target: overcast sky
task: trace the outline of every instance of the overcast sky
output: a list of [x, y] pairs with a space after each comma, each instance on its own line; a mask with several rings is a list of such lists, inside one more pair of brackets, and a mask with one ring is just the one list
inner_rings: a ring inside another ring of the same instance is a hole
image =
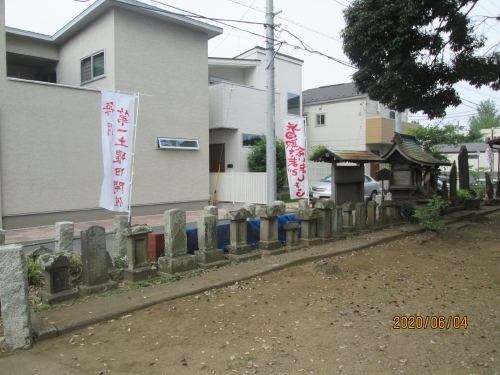
[[[340, 32], [344, 26], [342, 10], [353, 0], [274, 0], [275, 11], [282, 11], [275, 19], [275, 23], [280, 24], [276, 38], [287, 43], [281, 45], [279, 52], [303, 59], [303, 89], [349, 82], [354, 69], [325, 57], [296, 49], [294, 46], [301, 46], [301, 41], [317, 51], [348, 63], [347, 57], [343, 54]], [[74, 0], [6, 0], [6, 26], [52, 35], [96, 0], [81, 2]], [[219, 18], [250, 22], [264, 23], [266, 0], [161, 0], [163, 3], [210, 18]], [[246, 31], [236, 29], [219, 23], [210, 22], [224, 29], [224, 34], [209, 41], [208, 50], [211, 57], [233, 57], [257, 45], [265, 47], [265, 30], [263, 26], [244, 23], [227, 22], [227, 25], [235, 26]], [[456, 108], [448, 108], [446, 121], [467, 125], [469, 116], [473, 115], [477, 104], [482, 100], [490, 99], [494, 101], [500, 113], [500, 93], [486, 88], [476, 89], [465, 83], [459, 83], [457, 87], [464, 103]], [[496, 0], [480, 0], [471, 13], [477, 20], [482, 16], [498, 16], [500, 12], [500, 2]], [[484, 24], [481, 29], [488, 38], [488, 46], [500, 43], [500, 23], [492, 20]], [[429, 123], [422, 114], [414, 114], [411, 119], [419, 120], [423, 124]], [[172, 11], [182, 13], [174, 8], [166, 8]], [[141, 0], [153, 4], [155, 0]]]

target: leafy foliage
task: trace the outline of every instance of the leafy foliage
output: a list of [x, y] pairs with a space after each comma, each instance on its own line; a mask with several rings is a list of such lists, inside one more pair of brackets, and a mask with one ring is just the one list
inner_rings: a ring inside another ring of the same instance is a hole
[[[250, 153], [248, 156], [248, 167], [250, 172], [266, 172], [266, 137], [264, 136], [254, 144]], [[285, 144], [281, 139], [276, 139], [276, 168], [277, 194], [287, 182]]]
[[430, 199], [427, 205], [427, 209], [417, 209], [415, 213], [414, 212], [414, 217], [419, 220], [419, 225], [428, 230], [434, 231], [438, 231], [444, 227], [444, 221], [438, 220], [440, 216], [440, 212], [450, 204], [450, 201], [445, 201], [439, 196], [435, 195], [432, 199]]
[[411, 222], [414, 216], [416, 210], [413, 204], [409, 202], [402, 202], [400, 205], [400, 212], [403, 217], [406, 221]]
[[467, 190], [463, 189], [459, 189], [457, 192], [457, 197], [460, 198], [465, 199], [469, 198], [469, 192]]
[[328, 146], [323, 144], [318, 144], [320, 145], [313, 146], [310, 148], [311, 152], [309, 160], [310, 159], [311, 159], [315, 156], [328, 148]]
[[27, 267], [28, 281], [28, 285], [33, 286], [40, 287], [44, 285], [44, 278], [43, 274], [38, 265], [38, 262], [36, 258], [28, 255], [27, 258]]
[[[475, 53], [485, 45], [486, 37], [476, 34], [468, 12], [476, 5], [477, 0], [384, 0], [355, 0], [344, 11], [346, 26], [342, 32], [344, 52], [358, 69], [353, 76], [357, 89], [369, 95], [370, 99], [378, 101], [393, 109], [403, 112], [407, 108], [414, 112], [422, 111], [431, 118], [445, 116], [447, 106], [457, 106], [462, 102], [453, 85], [462, 80], [468, 82], [478, 88], [485, 85], [495, 90], [500, 89], [500, 53], [494, 49], [481, 56]], [[443, 53], [446, 49], [451, 55]]]
[[426, 151], [439, 160], [448, 161], [448, 158], [438, 150], [437, 145], [447, 144], [448, 145], [458, 146], [459, 144], [467, 141], [467, 137], [457, 133], [455, 126], [450, 124], [442, 126], [436, 125], [430, 125], [426, 127], [419, 127], [415, 129], [409, 129], [408, 133], [415, 136], [422, 145], [425, 151]]
[[477, 107], [478, 113], [470, 118], [469, 123], [469, 135], [472, 141], [483, 141], [483, 136], [480, 131], [482, 129], [489, 129], [495, 127], [500, 127], [500, 118], [495, 107], [495, 102], [488, 100], [482, 100]]

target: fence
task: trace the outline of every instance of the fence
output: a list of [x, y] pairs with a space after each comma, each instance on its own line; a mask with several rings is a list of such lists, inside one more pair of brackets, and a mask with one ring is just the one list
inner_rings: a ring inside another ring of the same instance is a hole
[[[220, 173], [218, 181], [217, 192], [217, 201], [233, 202], [247, 202], [265, 204], [267, 200], [266, 196], [267, 192], [267, 173], [256, 173], [232, 172], [230, 173]], [[215, 186], [217, 179], [217, 173], [210, 173], [210, 195], [214, 194]]]

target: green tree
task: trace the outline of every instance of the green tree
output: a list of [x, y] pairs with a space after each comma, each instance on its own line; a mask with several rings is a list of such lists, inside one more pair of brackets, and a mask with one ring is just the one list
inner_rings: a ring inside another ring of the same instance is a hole
[[[250, 172], [266, 172], [266, 136], [261, 136], [263, 137], [253, 145], [247, 160], [248, 166]], [[286, 162], [285, 142], [279, 139], [276, 139], [276, 170], [277, 192], [278, 194], [287, 181]]]
[[464, 135], [458, 134], [455, 126], [450, 124], [442, 126], [435, 124], [437, 125], [430, 125], [425, 127], [421, 126], [415, 129], [409, 129], [408, 133], [415, 136], [422, 145], [425, 151], [426, 151], [439, 160], [449, 161], [446, 155], [440, 152], [437, 146], [442, 144], [457, 146], [461, 143], [464, 143], [467, 139]]
[[476, 53], [485, 45], [486, 37], [477, 34], [470, 18], [469, 13], [479, 0], [355, 0], [344, 11], [346, 26], [342, 31], [344, 52], [358, 69], [353, 76], [357, 89], [367, 94], [370, 98], [401, 112], [408, 108], [412, 112], [422, 111], [431, 118], [445, 116], [447, 106], [457, 106], [462, 102], [453, 85], [462, 80], [468, 82], [476, 87], [489, 86], [495, 90], [500, 89], [500, 53], [494, 47], [485, 54]]
[[469, 135], [472, 141], [482, 141], [483, 137], [482, 133], [479, 131], [482, 129], [489, 129], [495, 127], [500, 127], [500, 118], [495, 107], [495, 102], [488, 100], [482, 100], [477, 107], [477, 115], [472, 116], [469, 121]]

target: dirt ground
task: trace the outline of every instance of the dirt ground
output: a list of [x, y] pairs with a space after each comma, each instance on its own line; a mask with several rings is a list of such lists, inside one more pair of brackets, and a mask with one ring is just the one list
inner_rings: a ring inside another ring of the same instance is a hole
[[[446, 228], [438, 235], [428, 232], [355, 253], [328, 259], [339, 266], [340, 273], [328, 276], [317, 270], [314, 263], [308, 263], [224, 288], [161, 304], [118, 319], [96, 325], [52, 340], [36, 343], [32, 350], [60, 363], [75, 367], [88, 374], [383, 374], [500, 374], [500, 214], [496, 213], [483, 223], [473, 223], [465, 229]], [[394, 329], [395, 323], [404, 328], [409, 324], [416, 329]]]

